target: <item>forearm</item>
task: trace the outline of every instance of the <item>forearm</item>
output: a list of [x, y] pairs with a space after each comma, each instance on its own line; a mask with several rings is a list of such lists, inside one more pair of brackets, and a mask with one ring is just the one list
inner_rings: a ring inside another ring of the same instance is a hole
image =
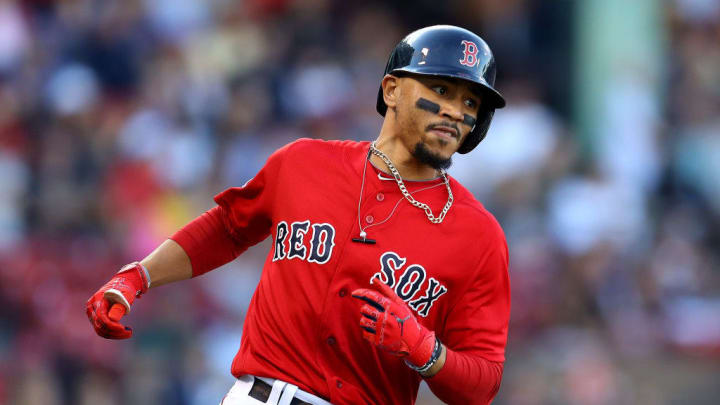
[[151, 288], [173, 282], [190, 278], [192, 275], [192, 268], [190, 260], [184, 249], [176, 242], [171, 239], [167, 239], [152, 252], [140, 262], [148, 271], [149, 275]]
[[108, 339], [126, 339], [132, 336], [132, 330], [119, 322], [122, 316], [130, 312], [133, 302], [150, 288], [200, 275], [235, 258], [243, 246], [238, 247], [223, 225], [220, 208], [216, 207], [197, 218], [174, 234], [171, 238], [165, 241], [139, 263], [135, 262], [126, 265], [92, 296], [86, 303], [86, 313], [97, 334]]
[[184, 226], [140, 262], [149, 272], [152, 287], [197, 276], [222, 265], [237, 257], [245, 247], [236, 243], [224, 227], [222, 220], [222, 211], [220, 207], [215, 207]]
[[436, 396], [443, 401], [450, 404], [488, 404], [498, 392], [502, 377], [503, 363], [489, 361], [479, 356], [458, 352], [443, 348], [442, 365], [440, 361], [430, 370], [435, 372], [429, 376], [424, 376], [428, 385]]

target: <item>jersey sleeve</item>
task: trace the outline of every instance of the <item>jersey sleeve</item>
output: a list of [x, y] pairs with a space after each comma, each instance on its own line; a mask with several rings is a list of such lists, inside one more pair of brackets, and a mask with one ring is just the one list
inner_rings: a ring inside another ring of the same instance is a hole
[[190, 259], [192, 270], [192, 277], [196, 277], [225, 264], [233, 260], [244, 250], [243, 246], [236, 243], [227, 231], [223, 223], [222, 207], [215, 206], [183, 227], [174, 234], [170, 238], [180, 245]]
[[473, 354], [494, 362], [504, 362], [510, 311], [510, 289], [508, 269], [508, 251], [505, 237], [500, 227], [493, 218], [487, 234], [479, 236], [478, 259], [473, 269], [475, 276], [473, 281], [461, 295], [449, 314], [440, 337], [444, 344], [455, 351]]
[[486, 404], [490, 403], [498, 391], [502, 377], [505, 348], [507, 340], [510, 306], [510, 291], [508, 269], [508, 252], [505, 237], [499, 225], [493, 219], [488, 233], [479, 237], [478, 258], [473, 270], [475, 275], [474, 280], [462, 294], [446, 320], [445, 327], [439, 337], [446, 347], [447, 353], [446, 361], [442, 369], [434, 376], [426, 379], [429, 387], [444, 402], [452, 404], [465, 404], [469, 403]]
[[230, 235], [243, 251], [265, 239], [270, 233], [279, 192], [277, 187], [282, 178], [282, 168], [285, 156], [290, 144], [278, 150], [271, 155], [261, 170], [251, 179], [241, 187], [230, 188], [215, 196], [214, 200], [221, 208], [223, 224]]
[[452, 404], [489, 404], [496, 395], [500, 387], [503, 371], [503, 363], [488, 361], [481, 357], [465, 353], [456, 352], [446, 348], [447, 352], [445, 364], [437, 374], [425, 380], [432, 392], [445, 403]]
[[283, 155], [287, 147], [279, 150], [272, 155], [258, 174], [243, 186], [228, 189], [216, 196], [215, 200], [218, 205], [200, 216], [176, 232], [170, 238], [178, 243], [187, 254], [191, 262], [193, 277], [201, 275], [234, 259], [251, 246], [263, 240], [269, 235], [275, 198], [277, 180], [280, 176]]

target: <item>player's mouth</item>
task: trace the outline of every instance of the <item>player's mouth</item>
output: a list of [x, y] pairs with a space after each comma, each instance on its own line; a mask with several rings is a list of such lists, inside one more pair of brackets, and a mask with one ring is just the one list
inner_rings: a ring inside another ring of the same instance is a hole
[[458, 129], [451, 126], [443, 125], [430, 125], [428, 128], [429, 132], [430, 132], [442, 139], [449, 140], [459, 139], [460, 135]]

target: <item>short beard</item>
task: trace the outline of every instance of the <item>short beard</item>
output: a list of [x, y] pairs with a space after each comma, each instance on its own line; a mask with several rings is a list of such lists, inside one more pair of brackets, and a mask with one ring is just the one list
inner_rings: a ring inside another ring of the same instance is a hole
[[412, 154], [419, 162], [427, 165], [437, 170], [447, 170], [452, 164], [452, 158], [443, 158], [438, 155], [433, 153], [428, 149], [424, 143], [418, 142], [415, 146]]

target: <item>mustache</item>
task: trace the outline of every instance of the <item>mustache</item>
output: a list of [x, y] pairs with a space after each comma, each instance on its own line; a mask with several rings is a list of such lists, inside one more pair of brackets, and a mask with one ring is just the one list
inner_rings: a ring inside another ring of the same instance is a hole
[[456, 123], [452, 123], [447, 121], [442, 121], [444, 122], [430, 124], [426, 127], [426, 131], [429, 131], [435, 128], [440, 126], [454, 129], [455, 133], [455, 135], [458, 139], [460, 136], [460, 131]]

